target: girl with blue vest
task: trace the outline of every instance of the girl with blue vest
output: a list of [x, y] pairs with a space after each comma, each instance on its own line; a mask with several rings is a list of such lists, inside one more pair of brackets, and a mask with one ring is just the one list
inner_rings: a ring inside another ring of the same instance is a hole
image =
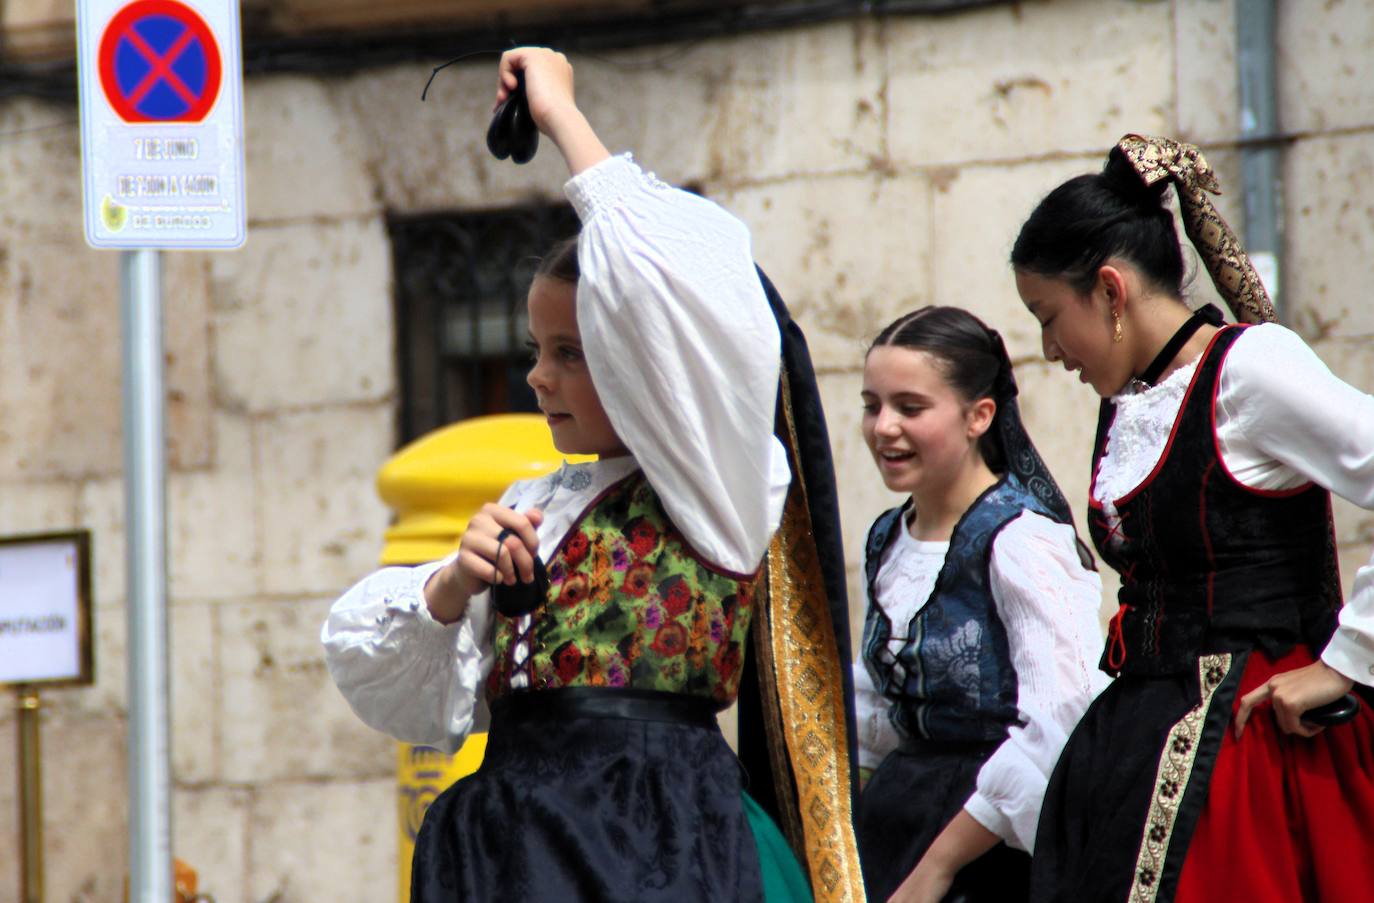
[[[611, 157], [574, 102], [572, 68], [560, 53], [525, 47], [502, 57], [498, 102], [509, 98], [522, 77], [531, 118], [560, 150], [572, 175], [565, 189], [582, 222], [581, 236], [546, 259], [528, 292], [530, 383], [560, 452], [597, 457], [517, 484], [471, 518], [454, 555], [416, 568], [383, 568], [337, 600], [321, 633], [331, 675], [357, 714], [368, 724], [403, 740], [453, 751], [469, 732], [490, 729], [483, 765], [432, 801], [416, 840], [411, 900], [417, 903], [500, 900], [585, 901], [811, 901], [809, 883], [779, 831], [743, 791], [744, 772], [716, 725], [716, 714], [735, 701], [749, 666], [749, 640], [767, 629], [768, 574], [761, 567], [775, 530], [789, 531], [803, 468], [774, 435], [783, 341], [743, 223], [702, 197], [666, 186], [626, 157]], [[841, 862], [816, 894], [822, 900], [854, 900], [859, 888], [857, 854], [843, 856], [850, 792], [844, 756], [843, 681], [827, 681], [809, 695], [836, 700], [838, 742], [810, 756], [828, 767], [832, 786], [807, 786], [817, 805], [833, 805], [832, 842], [808, 833], [808, 861]], [[824, 658], [837, 662], [848, 637], [830, 634]], [[768, 773], [754, 772], [755, 790], [768, 787]], [[741, 738], [761, 728], [741, 718]], [[776, 703], [782, 691], [763, 691], [765, 703]]]
[[861, 768], [875, 768], [862, 793], [856, 827], [869, 900], [936, 902], [946, 898], [1003, 903], [1024, 899], [1042, 793], [1068, 733], [1105, 680], [1091, 667], [1100, 638], [1101, 582], [1073, 527], [1067, 504], [1029, 439], [1020, 420], [1011, 365], [1000, 337], [966, 310], [928, 306], [893, 322], [877, 337], [865, 358], [863, 434], [887, 489], [911, 494], [906, 503], [879, 516], [869, 531], [863, 560], [868, 602], [861, 661], [855, 670]]

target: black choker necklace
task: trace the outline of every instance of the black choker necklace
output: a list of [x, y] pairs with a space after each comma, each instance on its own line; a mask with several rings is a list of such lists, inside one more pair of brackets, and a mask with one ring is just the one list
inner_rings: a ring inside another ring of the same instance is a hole
[[1180, 327], [1144, 371], [1136, 380], [1148, 387], [1153, 387], [1165, 369], [1183, 347], [1203, 325], [1221, 326], [1224, 322], [1221, 311], [1213, 305], [1207, 304], [1193, 312], [1192, 316]]

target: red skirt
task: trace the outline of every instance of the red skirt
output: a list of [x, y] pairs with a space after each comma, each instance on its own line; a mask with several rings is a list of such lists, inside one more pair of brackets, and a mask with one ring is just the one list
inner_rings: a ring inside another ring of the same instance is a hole
[[[1176, 903], [1207, 903], [1219, 899], [1266, 903], [1374, 901], [1374, 712], [1365, 704], [1352, 722], [1326, 729], [1312, 739], [1282, 733], [1267, 704], [1254, 711], [1239, 742], [1228, 726], [1209, 783], [1206, 801], [1189, 844], [1175, 899]], [[1249, 657], [1235, 702], [1275, 674], [1312, 663], [1310, 651], [1301, 646], [1275, 662], [1257, 650]]]

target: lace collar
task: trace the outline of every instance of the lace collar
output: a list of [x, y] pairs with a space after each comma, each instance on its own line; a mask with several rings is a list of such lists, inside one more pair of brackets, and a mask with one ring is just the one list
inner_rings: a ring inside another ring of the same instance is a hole
[[1153, 387], [1136, 384], [1111, 399], [1116, 406], [1116, 414], [1108, 434], [1107, 447], [1099, 468], [1093, 494], [1097, 501], [1105, 503], [1122, 497], [1138, 486], [1149, 474], [1162, 455], [1186, 394], [1200, 361], [1201, 357], [1179, 368]]

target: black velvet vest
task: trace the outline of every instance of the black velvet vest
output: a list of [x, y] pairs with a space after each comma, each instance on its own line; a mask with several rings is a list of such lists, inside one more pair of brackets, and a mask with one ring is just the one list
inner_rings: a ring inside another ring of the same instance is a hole
[[[1257, 491], [1237, 482], [1222, 462], [1216, 441], [1215, 402], [1222, 363], [1244, 327], [1227, 327], [1218, 333], [1199, 362], [1161, 459], [1141, 485], [1115, 502], [1121, 521], [1113, 528], [1097, 500], [1091, 500], [1089, 531], [1102, 557], [1121, 574], [1120, 609], [1113, 620], [1101, 668], [1111, 674], [1155, 675], [1193, 672], [1199, 656], [1214, 652], [1259, 648], [1275, 658], [1304, 641], [1317, 653], [1333, 633], [1341, 601], [1328, 491], [1311, 483], [1288, 491]], [[1116, 408], [1110, 401], [1103, 401], [1094, 456], [1094, 484]]]

